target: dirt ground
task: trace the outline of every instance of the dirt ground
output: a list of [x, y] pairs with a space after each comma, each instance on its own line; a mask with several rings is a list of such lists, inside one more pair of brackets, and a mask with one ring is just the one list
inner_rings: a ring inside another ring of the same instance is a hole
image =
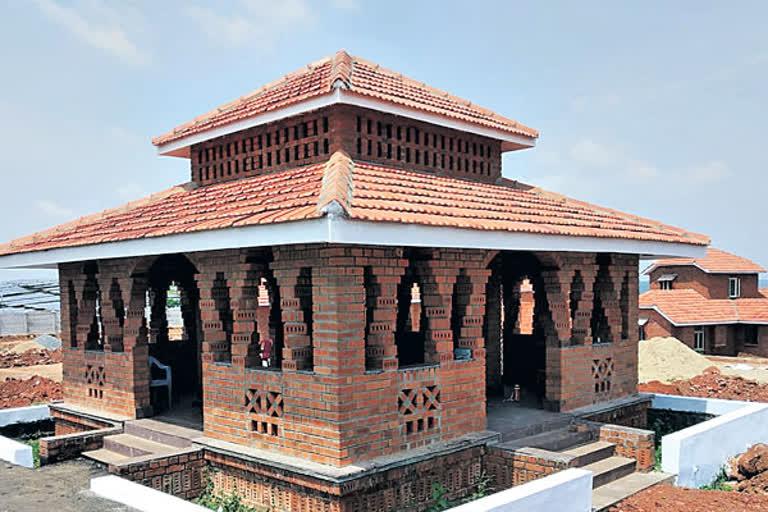
[[10, 378], [0, 383], [0, 408], [21, 407], [31, 405], [37, 403], [45, 403], [63, 399], [63, 391], [61, 383], [39, 376], [34, 376], [24, 380]]
[[724, 491], [708, 491], [689, 489], [664, 485], [650, 488], [632, 496], [610, 509], [611, 512], [755, 512], [768, 512], [768, 496]]
[[666, 383], [654, 381], [638, 384], [638, 391], [642, 392], [671, 394], [685, 396], [749, 401], [758, 402], [768, 402], [768, 384], [746, 379], [740, 377], [721, 374], [718, 367], [710, 367], [702, 374], [691, 379]]
[[135, 510], [97, 496], [89, 490], [90, 478], [106, 475], [105, 471], [92, 463], [81, 458], [70, 461], [41, 467], [33, 470], [0, 462], [0, 512], [37, 512], [44, 511], [67, 512], [127, 512]]

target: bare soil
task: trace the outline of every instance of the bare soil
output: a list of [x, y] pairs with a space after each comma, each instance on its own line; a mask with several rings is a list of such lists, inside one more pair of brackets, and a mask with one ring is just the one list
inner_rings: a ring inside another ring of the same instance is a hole
[[702, 374], [687, 380], [676, 381], [669, 383], [654, 381], [638, 384], [638, 390], [642, 392], [671, 394], [684, 396], [738, 400], [758, 402], [768, 402], [768, 384], [746, 379], [737, 376], [723, 375], [718, 367], [710, 367]]
[[768, 512], [768, 496], [724, 491], [707, 491], [662, 485], [653, 487], [640, 492], [623, 501], [609, 510], [613, 512], [741, 512], [745, 511], [756, 512]]
[[39, 365], [55, 364], [62, 362], [62, 354], [61, 349], [51, 350], [43, 348], [33, 348], [20, 353], [13, 350], [4, 351], [0, 352], [0, 369], [4, 368], [25, 367]]
[[35, 403], [49, 402], [63, 399], [63, 392], [61, 383], [44, 377], [35, 376], [25, 380], [12, 378], [0, 383], [0, 409], [5, 408], [29, 406]]

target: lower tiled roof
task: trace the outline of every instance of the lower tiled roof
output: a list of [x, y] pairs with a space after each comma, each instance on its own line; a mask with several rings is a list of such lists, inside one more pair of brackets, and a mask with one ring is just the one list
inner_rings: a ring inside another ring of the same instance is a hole
[[695, 258], [675, 258], [658, 260], [651, 265], [645, 272], [647, 274], [660, 267], [671, 266], [696, 266], [709, 273], [762, 273], [767, 271], [762, 266], [746, 258], [715, 248], [709, 247], [705, 257]]
[[655, 309], [676, 325], [712, 324], [717, 323], [768, 323], [768, 298], [761, 289], [762, 298], [716, 299], [709, 299], [693, 289], [674, 289], [672, 290], [650, 290], [640, 295], [639, 304], [640, 309]]
[[196, 188], [189, 184], [176, 187], [162, 193], [5, 244], [0, 247], [0, 255], [121, 241], [226, 228], [297, 221], [321, 217], [331, 203], [335, 203], [348, 218], [371, 222], [387, 222], [536, 234], [667, 242], [702, 246], [709, 242], [706, 237], [642, 218], [603, 208], [507, 180], [500, 184], [488, 184], [434, 174], [353, 161], [345, 153], [337, 152], [327, 162]]

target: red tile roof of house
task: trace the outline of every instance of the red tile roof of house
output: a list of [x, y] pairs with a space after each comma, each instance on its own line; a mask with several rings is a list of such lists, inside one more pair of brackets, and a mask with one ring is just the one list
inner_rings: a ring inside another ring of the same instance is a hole
[[676, 258], [659, 260], [653, 263], [645, 272], [647, 274], [660, 267], [667, 266], [696, 266], [709, 273], [762, 273], [767, 271], [762, 266], [746, 258], [738, 256], [716, 248], [709, 248], [705, 257], [699, 258]]
[[153, 144], [161, 145], [265, 113], [275, 111], [303, 101], [332, 93], [335, 83], [342, 82], [346, 92], [445, 117], [534, 139], [538, 136], [538, 131], [484, 109], [465, 100], [429, 86], [361, 58], [351, 56], [344, 51], [339, 51], [335, 55], [324, 58], [211, 111], [175, 128], [171, 131], [152, 140]]
[[768, 323], [768, 298], [709, 299], [692, 289], [675, 289], [671, 290], [650, 290], [640, 295], [639, 302], [640, 309], [655, 309], [669, 320], [676, 325], [716, 324], [735, 323]]
[[702, 246], [708, 244], [708, 238], [653, 221], [603, 208], [507, 180], [500, 184], [489, 184], [360, 162], [353, 162], [346, 153], [336, 152], [327, 162], [196, 188], [187, 184], [121, 207], [83, 218], [0, 246], [0, 255], [138, 239], [225, 228], [306, 220], [323, 216], [325, 207], [335, 202], [348, 218], [364, 221], [455, 227], [477, 230], [667, 242]]

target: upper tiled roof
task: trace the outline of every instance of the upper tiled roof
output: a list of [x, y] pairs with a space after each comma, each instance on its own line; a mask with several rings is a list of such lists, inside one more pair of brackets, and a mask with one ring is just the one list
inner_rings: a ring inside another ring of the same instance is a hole
[[640, 295], [639, 304], [640, 309], [650, 309], [654, 308], [676, 325], [712, 324], [719, 323], [768, 323], [768, 298], [712, 299], [708, 299], [693, 289], [674, 289], [672, 290], [650, 290]]
[[595, 206], [507, 180], [502, 184], [486, 184], [432, 174], [353, 161], [345, 153], [337, 152], [327, 162], [198, 188], [186, 185], [173, 188], [163, 193], [85, 218], [0, 246], [0, 255], [95, 244], [234, 227], [295, 221], [321, 217], [329, 205], [334, 204], [349, 218], [364, 221], [455, 227], [476, 230], [666, 242], [703, 246], [709, 242], [706, 237], [652, 221]]
[[644, 273], [648, 274], [657, 268], [665, 266], [684, 266], [689, 265], [696, 266], [709, 273], [761, 273], [766, 272], [765, 268], [750, 260], [715, 248], [709, 248], [705, 257], [701, 258], [678, 258], [658, 260], [647, 269]]
[[332, 93], [334, 85], [337, 81], [343, 84], [346, 92], [380, 100], [390, 103], [478, 125], [536, 139], [539, 133], [535, 130], [475, 105], [470, 102], [383, 68], [376, 64], [341, 51], [332, 56], [324, 58], [179, 126], [167, 133], [153, 139], [153, 144], [160, 145], [262, 114], [274, 111], [307, 100]]

